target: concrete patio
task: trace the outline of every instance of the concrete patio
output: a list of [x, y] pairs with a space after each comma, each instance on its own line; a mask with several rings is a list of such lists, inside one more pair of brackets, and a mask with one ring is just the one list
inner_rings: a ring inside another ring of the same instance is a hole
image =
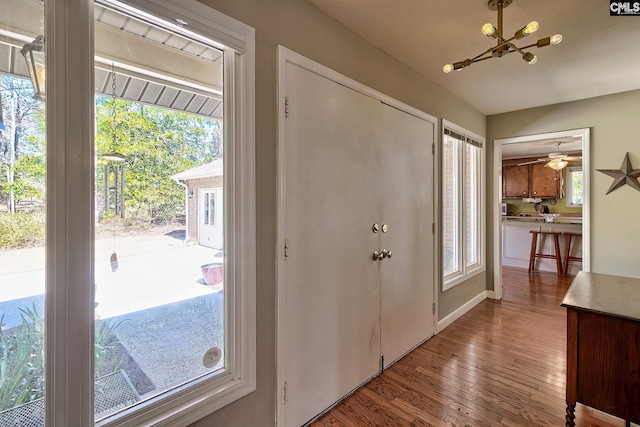
[[[222, 366], [223, 360], [213, 369], [204, 368], [202, 359], [206, 351], [213, 347], [224, 348], [224, 302], [222, 284], [212, 287], [203, 283], [200, 265], [224, 260], [220, 251], [196, 245], [186, 246], [180, 236], [173, 234], [129, 237], [96, 241], [96, 268], [95, 272], [96, 300], [95, 314], [97, 321], [106, 321], [116, 326], [115, 335], [139, 367], [153, 384], [154, 389], [144, 394], [143, 398], [159, 393]], [[3, 331], [21, 324], [20, 308], [31, 308], [34, 304], [39, 313], [44, 313], [44, 248], [0, 252], [0, 315], [4, 314]], [[114, 249], [118, 256], [118, 270], [112, 273], [109, 258]]]

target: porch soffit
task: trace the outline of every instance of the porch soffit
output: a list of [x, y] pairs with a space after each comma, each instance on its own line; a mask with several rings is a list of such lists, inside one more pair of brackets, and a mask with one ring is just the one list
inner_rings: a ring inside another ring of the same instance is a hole
[[[115, 66], [117, 96], [131, 101], [178, 110], [212, 118], [222, 118], [222, 83], [223, 79], [222, 54], [219, 50], [180, 37], [141, 21], [126, 17], [97, 4], [95, 10], [96, 23], [95, 28], [96, 53], [95, 92], [110, 96], [112, 92], [111, 66]], [[42, 3], [34, 0], [5, 0], [7, 13], [0, 14], [0, 73], [29, 78], [28, 71], [20, 50], [24, 44], [34, 39], [41, 31], [33, 17], [42, 15]]]

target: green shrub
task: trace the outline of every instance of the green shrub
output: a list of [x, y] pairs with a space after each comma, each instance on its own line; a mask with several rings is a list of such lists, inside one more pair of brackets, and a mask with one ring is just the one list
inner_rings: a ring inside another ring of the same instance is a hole
[[44, 246], [45, 236], [45, 213], [42, 209], [37, 211], [20, 211], [13, 214], [5, 212], [0, 212], [0, 249], [18, 249], [22, 248]]
[[[7, 330], [0, 326], [0, 410], [5, 410], [44, 397], [45, 386], [44, 363], [44, 348], [45, 322], [33, 304], [32, 308], [19, 309], [22, 317], [21, 325]], [[127, 351], [119, 351], [114, 331], [122, 322], [115, 323], [109, 320], [97, 322], [95, 331], [94, 354], [94, 364], [96, 377], [115, 372], [122, 368], [129, 355]], [[0, 318], [0, 325], [4, 316], [3, 314]]]

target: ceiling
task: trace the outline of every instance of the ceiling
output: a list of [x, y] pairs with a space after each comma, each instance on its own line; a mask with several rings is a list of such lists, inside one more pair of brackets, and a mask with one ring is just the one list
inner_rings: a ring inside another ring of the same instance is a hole
[[638, 89], [640, 89], [640, 16], [609, 16], [609, 3], [602, 0], [516, 0], [504, 10], [504, 34], [509, 36], [534, 19], [540, 23], [539, 31], [515, 44], [519, 46], [535, 43], [538, 39], [560, 33], [564, 37], [561, 44], [532, 50], [539, 60], [535, 65], [528, 65], [517, 53], [476, 63], [460, 71], [446, 74], [441, 70], [444, 65], [474, 57], [494, 45], [495, 41], [481, 34], [482, 25], [488, 22], [497, 27], [497, 13], [488, 9], [486, 0], [348, 0], [307, 0], [365, 39], [486, 115], [490, 115]]
[[566, 137], [532, 141], [533, 142], [523, 142], [504, 144], [501, 147], [503, 159], [509, 159], [530, 157], [534, 157], [538, 156], [543, 157], [547, 156], [550, 152], [561, 152], [569, 154], [573, 154], [582, 155], [582, 138], [578, 135], [573, 137]]

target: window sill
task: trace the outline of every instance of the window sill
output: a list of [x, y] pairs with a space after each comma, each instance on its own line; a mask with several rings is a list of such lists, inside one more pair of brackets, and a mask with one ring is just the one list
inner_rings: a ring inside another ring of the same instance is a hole
[[465, 282], [478, 275], [486, 271], [485, 265], [480, 265], [482, 266], [477, 266], [471, 269], [464, 274], [459, 275], [449, 278], [444, 277], [442, 288], [442, 292], [445, 292], [464, 282]]

